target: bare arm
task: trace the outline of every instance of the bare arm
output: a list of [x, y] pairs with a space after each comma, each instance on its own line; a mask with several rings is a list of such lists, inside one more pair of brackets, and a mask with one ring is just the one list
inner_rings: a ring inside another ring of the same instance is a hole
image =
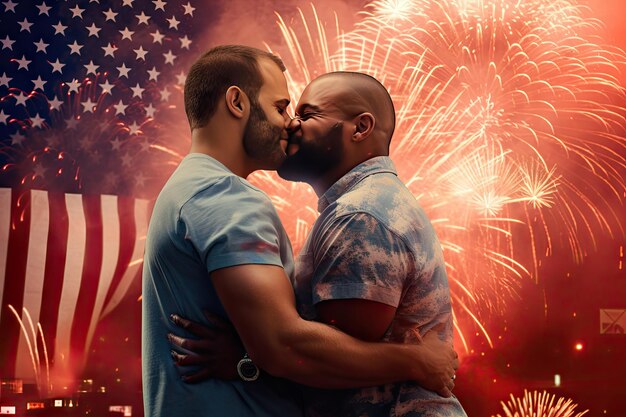
[[296, 311], [293, 290], [282, 268], [268, 265], [242, 265], [218, 270], [212, 273], [213, 284], [250, 357], [262, 368], [269, 373], [311, 386], [327, 388], [340, 388], [369, 386], [405, 380], [422, 380], [432, 376], [432, 368], [423, 366], [429, 362], [448, 363], [438, 375], [437, 385], [448, 387], [454, 372], [454, 353], [451, 348], [444, 353], [440, 348], [445, 347], [443, 343], [437, 348], [420, 345], [407, 345], [364, 342], [323, 324], [302, 319]]

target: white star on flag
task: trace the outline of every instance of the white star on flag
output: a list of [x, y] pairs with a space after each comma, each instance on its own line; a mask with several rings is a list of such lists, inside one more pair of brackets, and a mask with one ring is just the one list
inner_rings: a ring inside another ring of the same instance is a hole
[[140, 87], [139, 83], [137, 83], [135, 87], [131, 87], [131, 89], [133, 92], [133, 97], [138, 97], [141, 99], [142, 94], [145, 89]]
[[49, 62], [51, 66], [52, 64], [53, 69], [53, 73], [56, 72], [62, 73], [62, 69], [65, 64], [61, 63], [60, 62], [58, 57], [54, 63], [50, 62]]
[[110, 20], [114, 22], [116, 21], [115, 17], [116, 17], [118, 13], [114, 12], [110, 7], [109, 10], [102, 13], [106, 16], [105, 22]]
[[153, 38], [153, 43], [157, 43], [162, 44], [162, 41], [164, 37], [159, 31], [159, 30], [154, 31], [156, 32], [151, 33], [151, 35]]
[[113, 84], [110, 84], [108, 80], [105, 80], [105, 82], [100, 84], [100, 87], [103, 89], [102, 94], [111, 94], [111, 92], [114, 86]]
[[145, 61], [145, 57], [148, 52], [143, 49], [141, 45], [138, 49], [134, 49], [134, 51], [136, 54], [136, 59], [138, 60], [140, 59]]
[[187, 4], [183, 5], [183, 7], [185, 10], [184, 14], [186, 15], [188, 14], [191, 16], [193, 16], [193, 11], [195, 10], [194, 6], [193, 8], [189, 2]]
[[174, 17], [176, 16], [173, 16], [169, 19], [166, 20], [169, 22], [169, 28], [178, 30], [178, 25], [180, 22]]
[[12, 11], [14, 14], [15, 12], [15, 7], [17, 4], [18, 3], [14, 3], [12, 0], [8, 0], [8, 1], [2, 3], [5, 5], [5, 12], [10, 11]]
[[53, 110], [58, 110], [61, 106], [64, 103], [56, 97], [53, 98], [53, 99], [49, 101], [50, 108]]
[[125, 39], [131, 40], [132, 42], [132, 36], [134, 33], [134, 31], [130, 31], [127, 26], [125, 29], [120, 31], [119, 31], [122, 35], [122, 40]]
[[140, 15], [138, 15], [134, 16], [138, 19], [138, 24], [144, 24], [148, 25], [150, 19], [151, 18], [147, 15], [142, 11]]
[[22, 145], [22, 142], [26, 139], [25, 136], [24, 136], [18, 132], [18, 133], [15, 134], [11, 136], [11, 143], [13, 146], [16, 145]]
[[4, 71], [2, 74], [2, 76], [0, 76], [0, 85], [3, 86], [9, 86], [9, 83], [12, 79], [12, 77], [8, 77]]
[[134, 135], [138, 133], [141, 133], [140, 127], [134, 120], [131, 125], [127, 126], [129, 127], [129, 133], [130, 135]]
[[43, 123], [44, 123], [45, 119], [40, 116], [38, 115], [40, 114], [35, 114], [35, 116], [31, 118], [32, 126], [35, 127], [42, 127]]
[[12, 50], [12, 45], [15, 41], [10, 39], [8, 35], [6, 35], [5, 39], [0, 41], [1, 42], [3, 46], [2, 49], [7, 49]]
[[78, 93], [80, 85], [82, 84], [76, 79], [74, 79], [70, 82], [66, 83], [66, 84], [69, 88], [68, 94], [70, 92], [74, 92]]
[[35, 43], [35, 45], [37, 48], [36, 52], [44, 52], [44, 55], [46, 52], [46, 48], [50, 45], [48, 44], [43, 42], [43, 40], [41, 37], [40, 41]]
[[167, 63], [173, 65], [176, 57], [172, 52], [170, 49], [168, 52], [163, 54], [163, 55], [165, 59], [165, 63]]
[[54, 28], [55, 28], [55, 35], [58, 34], [65, 35], [65, 33], [64, 32], [67, 27], [60, 22], [56, 25], [51, 26]]
[[124, 77], [128, 78], [128, 74], [131, 69], [127, 67], [126, 67], [124, 63], [122, 63], [122, 66], [116, 68], [119, 71], [120, 77]]
[[25, 55], [23, 55], [21, 59], [15, 59], [13, 60], [19, 64], [18, 69], [23, 69], [28, 70], [28, 65], [32, 62], [31, 60], [27, 60], [25, 59]]
[[100, 32], [101, 28], [98, 27], [93, 23], [88, 27], [85, 28], [89, 31], [89, 37], [93, 36], [97, 38], [99, 37], [98, 33]]
[[158, 75], [159, 77], [160, 72], [156, 70], [156, 66], [155, 68], [154, 65], [152, 69], [147, 71], [149, 75], [149, 80], [157, 81]]
[[83, 112], [89, 112], [89, 113], [93, 112], [94, 108], [96, 105], [97, 104], [90, 99], [92, 98], [88, 98], [86, 102], [81, 103], [83, 107]]
[[27, 99], [28, 101], [29, 96], [25, 94], [14, 94], [13, 96], [16, 100], [16, 105], [20, 105], [25, 106], [26, 104]]
[[146, 111], [146, 113], [149, 118], [153, 118], [155, 113], [156, 109], [152, 104], [151, 102], [145, 109]]
[[45, 2], [43, 2], [41, 3], [43, 4], [35, 6], [39, 9], [39, 15], [45, 14], [45, 15], [49, 16], [49, 13], [48, 13], [51, 8], [50, 6], [47, 6]]
[[3, 110], [1, 108], [0, 110], [0, 123], [5, 124], [7, 124], [8, 118], [9, 120], [9, 115], [5, 114]]
[[78, 44], [77, 41], [74, 41], [73, 44], [67, 46], [69, 47], [71, 51], [70, 54], [76, 54], [81, 55], [80, 52], [80, 48], [81, 50], [83, 46]]
[[30, 27], [34, 24], [27, 21], [29, 20], [25, 19], [21, 22], [19, 22], [19, 24], [21, 28], [20, 32], [22, 31], [26, 31], [30, 33]]
[[153, 2], [155, 6], [155, 11], [161, 9], [159, 10], [165, 11], [165, 8], [166, 2], [161, 0], [154, 0]]
[[109, 42], [107, 46], [101, 48], [104, 50], [104, 56], [110, 56], [114, 58], [114, 54], [115, 52], [118, 48]]
[[75, 7], [70, 9], [73, 15], [72, 18], [78, 17], [78, 18], [82, 19], [82, 14], [84, 10], [84, 9], [79, 8], [78, 5], [75, 5]]
[[113, 106], [116, 110], [116, 116], [117, 114], [121, 114], [125, 115], [125, 111], [128, 106], [126, 104], [125, 105], [121, 99], [117, 104]]
[[181, 48], [183, 48], [189, 50], [189, 48], [192, 42], [187, 36], [186, 34], [185, 36], [179, 39], [181, 43]]
[[30, 80], [32, 81], [34, 85], [33, 90], [40, 89], [40, 90], [44, 90], [44, 87], [46, 83], [46, 81], [42, 79], [40, 75], [39, 75], [36, 80]]
[[90, 60], [89, 64], [84, 65], [87, 71], [86, 73], [87, 75], [92, 73], [95, 75], [97, 75], [97, 70], [99, 67], [99, 66], [94, 64], [92, 60]]

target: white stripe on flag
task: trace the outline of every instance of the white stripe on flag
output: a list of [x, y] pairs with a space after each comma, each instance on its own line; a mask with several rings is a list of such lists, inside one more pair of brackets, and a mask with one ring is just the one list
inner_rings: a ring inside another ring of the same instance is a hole
[[121, 280], [109, 302], [102, 311], [100, 318], [103, 318], [117, 307], [125, 296], [137, 273], [142, 266], [149, 218], [149, 200], [137, 200], [134, 203], [134, 212], [136, 232], [134, 242], [134, 248], [130, 263], [125, 271]]
[[69, 225], [66, 254], [67, 253], [63, 282], [63, 286], [59, 310], [57, 337], [57, 342], [55, 346], [55, 368], [61, 371], [72, 371], [69, 362], [70, 357], [69, 352], [70, 347], [71, 329], [81, 282], [86, 240], [86, 226], [81, 195], [73, 194], [65, 194]]
[[[49, 222], [48, 195], [46, 191], [31, 190], [31, 218], [23, 301], [23, 305], [29, 313], [32, 320], [33, 328], [30, 324], [25, 313], [18, 311], [26, 328], [33, 352], [35, 355], [36, 343], [35, 336], [39, 317], [44, 279]], [[35, 373], [27, 343], [24, 334], [20, 331], [16, 367], [16, 378], [35, 378]], [[43, 352], [38, 353], [43, 357]], [[35, 332], [31, 333], [34, 328]]]
[[[4, 188], [0, 188], [0, 276], [2, 279], [0, 282], [0, 303], [2, 303], [6, 270], [8, 250], [8, 244], [11, 219], [11, 189]], [[4, 311], [1, 308], [0, 311]]]
[[[85, 352], [89, 351], [91, 341], [97, 325], [106, 295], [108, 291], [115, 272], [118, 260], [120, 244], [120, 223], [117, 204], [117, 196], [103, 195], [101, 198], [101, 206], [103, 230], [103, 251], [102, 264], [97, 293], [93, 313], [89, 327], [85, 347]], [[87, 355], [84, 356], [85, 361]]]

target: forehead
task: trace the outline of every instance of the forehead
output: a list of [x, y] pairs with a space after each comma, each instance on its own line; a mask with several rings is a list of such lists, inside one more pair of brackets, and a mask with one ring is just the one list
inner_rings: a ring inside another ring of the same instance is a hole
[[333, 103], [339, 98], [339, 89], [337, 85], [333, 83], [332, 84], [328, 78], [316, 79], [308, 85], [303, 92], [298, 102], [298, 107], [305, 105], [311, 105], [322, 108], [326, 108], [330, 106], [334, 107]]
[[266, 96], [269, 100], [276, 101], [278, 100], [289, 99], [289, 94], [285, 77], [283, 73], [277, 64], [268, 58], [260, 58], [258, 61], [259, 70], [263, 78], [263, 83], [260, 91], [260, 95]]
[[327, 77], [319, 78], [311, 82], [304, 90], [298, 102], [297, 111], [307, 106], [312, 106], [324, 111], [332, 111], [336, 110], [345, 112], [345, 110], [350, 109], [355, 103], [355, 98], [350, 89], [343, 85], [342, 80], [328, 75]]

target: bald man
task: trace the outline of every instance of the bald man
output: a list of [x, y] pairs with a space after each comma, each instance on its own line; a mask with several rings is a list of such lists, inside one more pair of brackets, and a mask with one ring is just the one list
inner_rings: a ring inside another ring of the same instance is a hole
[[[321, 76], [307, 86], [298, 103], [290, 134], [288, 157], [277, 171], [283, 179], [308, 182], [319, 196], [318, 209], [320, 213], [296, 262], [295, 288], [298, 311], [303, 318], [328, 323], [361, 340], [414, 343], [428, 331], [440, 325], [440, 338], [452, 342], [452, 320], [449, 286], [440, 243], [430, 222], [412, 194], [398, 177], [393, 163], [389, 157], [389, 147], [395, 124], [394, 106], [387, 90], [374, 78], [361, 73], [337, 72]], [[411, 381], [360, 389], [334, 390], [305, 389], [305, 415], [313, 417], [349, 416], [466, 416], [456, 396], [445, 398]]]
[[[309, 182], [319, 197], [318, 207], [320, 214], [296, 262], [294, 285], [298, 313], [305, 319], [329, 324], [362, 341], [407, 344], [419, 343], [430, 330], [435, 329], [441, 340], [452, 343], [452, 328], [450, 294], [441, 247], [431, 224], [411, 193], [399, 179], [389, 155], [389, 146], [395, 125], [394, 107], [387, 90], [374, 78], [360, 73], [336, 72], [321, 76], [308, 85], [296, 106], [296, 116], [287, 127], [290, 135], [286, 159], [278, 170], [280, 176], [288, 180]], [[304, 388], [305, 414], [312, 417], [417, 416], [467, 416], [455, 396], [443, 396], [414, 382], [403, 382], [362, 388], [329, 390]], [[193, 347], [195, 341], [173, 339], [174, 345]], [[196, 333], [204, 332], [195, 324], [184, 321], [186, 329]], [[177, 355], [176, 360], [182, 364], [191, 357]], [[196, 364], [203, 352], [194, 354]]]

